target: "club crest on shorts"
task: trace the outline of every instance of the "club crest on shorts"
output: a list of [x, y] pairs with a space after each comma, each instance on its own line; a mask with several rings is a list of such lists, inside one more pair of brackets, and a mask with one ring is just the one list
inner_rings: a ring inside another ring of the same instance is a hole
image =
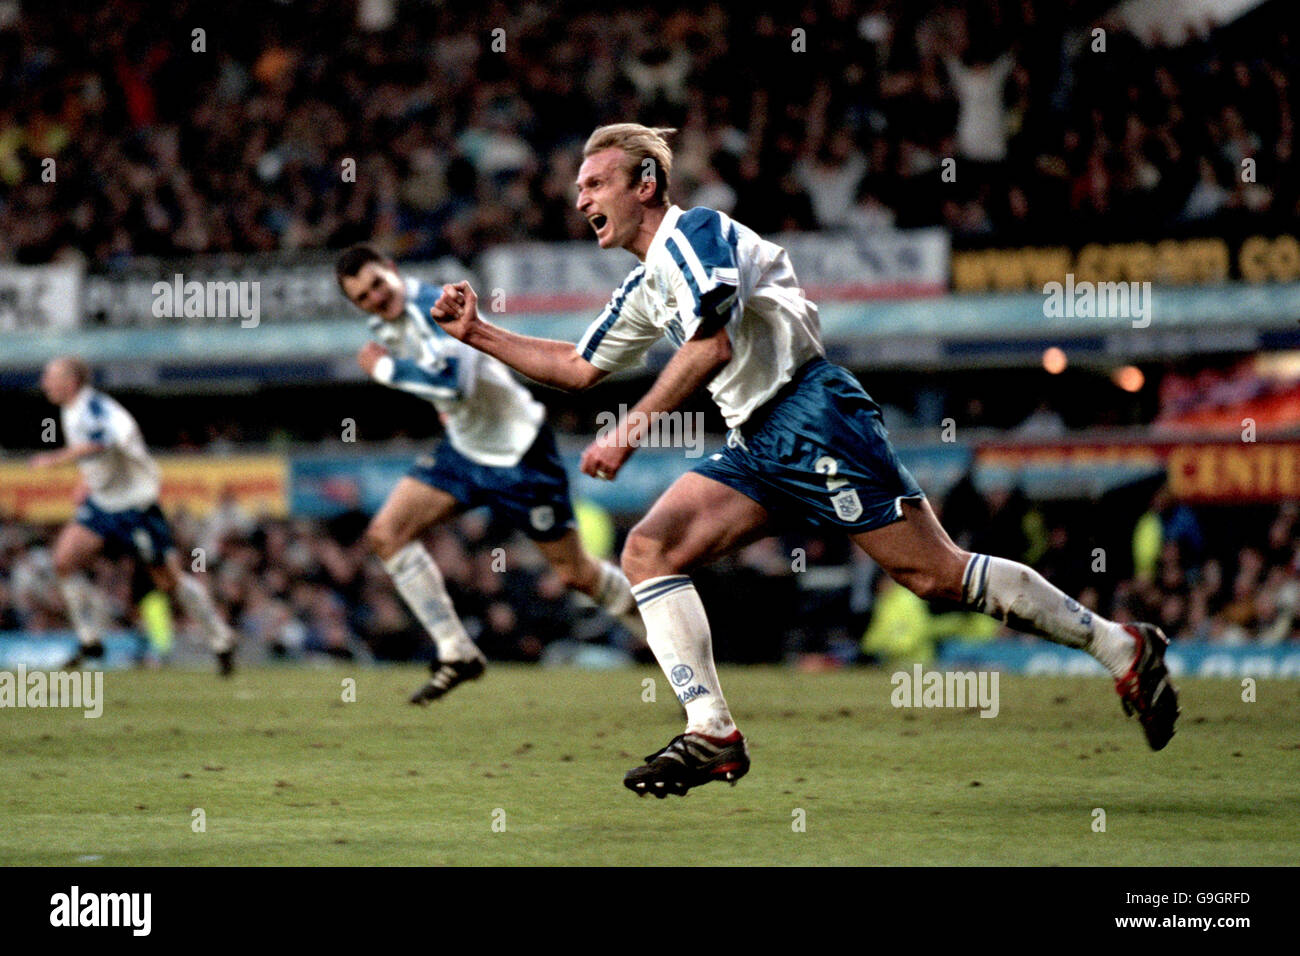
[[530, 509], [530, 523], [535, 530], [541, 532], [545, 532], [549, 530], [554, 526], [555, 520], [554, 509], [550, 506], [540, 506]]
[[837, 515], [842, 521], [855, 521], [863, 515], [863, 508], [856, 490], [852, 489], [846, 489], [832, 496], [831, 501]]

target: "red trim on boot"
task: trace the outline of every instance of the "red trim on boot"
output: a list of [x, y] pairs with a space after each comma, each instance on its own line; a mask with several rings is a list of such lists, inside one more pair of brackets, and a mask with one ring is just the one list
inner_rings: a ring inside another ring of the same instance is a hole
[[1136, 645], [1134, 660], [1127, 672], [1122, 676], [1115, 679], [1116, 690], [1121, 698], [1132, 702], [1136, 707], [1139, 703], [1139, 687], [1136, 669], [1142, 657], [1145, 639], [1140, 629], [1134, 625], [1124, 625], [1123, 629], [1134, 637]]
[[738, 742], [744, 738], [738, 728], [725, 737], [718, 737], [696, 732], [690, 732], [695, 736], [700, 737], [712, 743], [720, 745], [725, 745]]

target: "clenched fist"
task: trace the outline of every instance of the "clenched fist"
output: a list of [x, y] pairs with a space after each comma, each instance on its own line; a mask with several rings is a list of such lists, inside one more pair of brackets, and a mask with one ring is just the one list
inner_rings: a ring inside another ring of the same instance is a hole
[[464, 340], [470, 328], [480, 321], [477, 309], [477, 295], [467, 281], [463, 281], [443, 286], [442, 293], [430, 311], [431, 316], [448, 334], [457, 339]]

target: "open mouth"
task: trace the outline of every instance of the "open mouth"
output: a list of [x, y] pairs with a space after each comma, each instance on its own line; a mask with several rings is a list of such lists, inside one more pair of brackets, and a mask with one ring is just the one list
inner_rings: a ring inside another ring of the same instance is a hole
[[597, 233], [599, 233], [607, 223], [607, 217], [602, 214], [597, 214], [589, 218], [589, 221]]

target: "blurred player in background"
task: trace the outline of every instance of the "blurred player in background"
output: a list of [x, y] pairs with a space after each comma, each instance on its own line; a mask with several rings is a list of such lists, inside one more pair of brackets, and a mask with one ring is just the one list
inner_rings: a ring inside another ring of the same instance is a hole
[[395, 264], [367, 243], [348, 248], [337, 261], [336, 273], [343, 292], [356, 306], [373, 316], [369, 325], [380, 341], [366, 344], [357, 356], [361, 368], [379, 383], [422, 397], [434, 405], [446, 430], [446, 439], [421, 458], [396, 486], [365, 532], [369, 548], [381, 559], [400, 594], [436, 644], [438, 658], [429, 681], [410, 698], [419, 705], [442, 696], [458, 684], [482, 674], [486, 660], [467, 633], [453, 607], [441, 573], [420, 539], [427, 530], [466, 509], [484, 505], [529, 536], [566, 586], [587, 595], [642, 640], [646, 634], [627, 579], [616, 565], [590, 557], [579, 542], [565, 474], [543, 407], [504, 365], [449, 337], [430, 321], [429, 312], [441, 289], [398, 274]]
[[61, 529], [55, 545], [53, 561], [59, 588], [81, 647], [65, 667], [72, 668], [103, 656], [102, 634], [107, 622], [103, 607], [85, 571], [107, 544], [133, 554], [146, 566], [155, 585], [179, 604], [189, 618], [197, 624], [217, 658], [219, 673], [228, 677], [233, 671], [236, 636], [216, 608], [206, 588], [196, 576], [183, 571], [168, 523], [158, 503], [161, 472], [145, 446], [137, 421], [116, 401], [91, 387], [91, 371], [85, 360], [67, 355], [48, 362], [39, 383], [47, 399], [60, 408], [65, 447], [58, 451], [36, 454], [29, 462], [34, 469], [77, 463], [87, 490], [71, 521]]
[[803, 296], [785, 250], [719, 212], [700, 206], [685, 212], [667, 197], [673, 155], [665, 137], [675, 131], [618, 123], [597, 129], [588, 140], [577, 182], [577, 209], [588, 219], [602, 248], [625, 248], [641, 260], [576, 346], [513, 334], [480, 319], [468, 282], [445, 286], [432, 314], [449, 333], [540, 382], [568, 389], [588, 388], [610, 372], [639, 364], [647, 350], [665, 334], [678, 349], [634, 413], [588, 448], [581, 463], [584, 473], [612, 480], [637, 445], [644, 421], [675, 408], [706, 383], [730, 429], [725, 448], [674, 482], [630, 534], [621, 559], [646, 623], [648, 642], [687, 712], [687, 730], [626, 775], [625, 784], [636, 793], [679, 794], [713, 780], [736, 781], [750, 767], [747, 748], [722, 695], [713, 659], [709, 623], [688, 571], [772, 532], [773, 518], [797, 519], [816, 528], [845, 532], [892, 577], [924, 599], [956, 600], [1014, 627], [1093, 654], [1112, 674], [1126, 712], [1138, 714], [1150, 747], [1159, 750], [1170, 740], [1179, 709], [1164, 661], [1167, 638], [1153, 625], [1122, 626], [1088, 611], [1022, 563], [960, 550], [944, 531], [919, 486], [889, 445], [879, 407], [849, 372], [825, 360], [816, 307]]

